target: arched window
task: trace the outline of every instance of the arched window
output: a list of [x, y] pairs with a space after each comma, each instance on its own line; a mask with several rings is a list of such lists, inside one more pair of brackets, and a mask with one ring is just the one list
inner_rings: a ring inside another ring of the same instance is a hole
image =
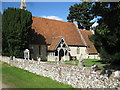
[[77, 50], [77, 54], [80, 54], [80, 48], [78, 46]]

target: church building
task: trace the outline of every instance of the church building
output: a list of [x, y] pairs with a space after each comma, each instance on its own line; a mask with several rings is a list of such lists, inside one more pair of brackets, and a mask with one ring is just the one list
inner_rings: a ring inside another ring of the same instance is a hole
[[32, 20], [33, 20], [32, 27], [33, 32], [36, 33], [35, 37], [30, 41], [33, 41], [30, 46], [31, 51], [32, 49], [31, 56], [33, 58], [35, 58], [39, 56], [44, 60], [53, 61], [67, 60], [76, 59], [84, 58], [85, 59], [89, 58], [94, 59], [98, 59], [98, 53], [93, 43], [89, 40], [89, 36], [92, 35], [92, 32], [87, 30], [82, 30], [78, 29], [74, 23], [67, 22], [55, 20], [38, 17], [34, 17], [33, 15]]
[[[32, 20], [32, 30], [33, 34], [30, 36], [32, 37], [29, 49], [30, 49], [31, 58], [36, 59], [39, 57], [43, 60], [52, 61], [63, 61], [76, 59], [77, 60], [82, 58], [83, 59], [99, 59], [98, 53], [93, 43], [89, 40], [89, 36], [92, 35], [92, 32], [87, 30], [82, 30], [78, 29], [78, 27], [73, 23], [61, 21], [49, 19], [38, 17], [34, 17], [33, 15]], [[25, 3], [21, 3], [21, 9], [25, 9], [26, 7]], [[24, 2], [26, 1], [24, 0], [23, 0]]]

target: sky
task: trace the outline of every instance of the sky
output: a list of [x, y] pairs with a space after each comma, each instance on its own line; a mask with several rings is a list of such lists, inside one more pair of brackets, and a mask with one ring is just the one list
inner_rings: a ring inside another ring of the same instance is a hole
[[[71, 5], [72, 6], [77, 3], [81, 3], [79, 2], [26, 2], [27, 9], [26, 7], [26, 9], [31, 12], [33, 16], [41, 17], [46, 18], [58, 20], [65, 21], [67, 21], [67, 17], [69, 13], [69, 9]], [[2, 9], [3, 11], [9, 7], [20, 8], [20, 6], [21, 2], [2, 2]], [[92, 26], [95, 26], [99, 24], [96, 23]], [[97, 21], [97, 19], [92, 20], [95, 21]]]
[[[32, 12], [32, 15], [35, 16], [47, 18], [60, 20], [63, 21], [67, 21], [67, 19], [66, 19], [69, 13], [69, 8], [70, 6], [75, 4], [76, 3], [80, 3], [78, 2], [26, 2], [27, 9], [26, 7], [26, 9], [31, 12]], [[20, 2], [3, 2], [2, 5], [2, 10], [4, 10], [8, 8], [8, 7], [12, 7], [19, 8], [20, 6]]]

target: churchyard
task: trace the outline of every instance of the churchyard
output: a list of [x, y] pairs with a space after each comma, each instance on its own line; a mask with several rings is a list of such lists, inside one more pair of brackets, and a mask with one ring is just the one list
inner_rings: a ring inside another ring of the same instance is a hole
[[[104, 65], [105, 66], [110, 64], [106, 64], [101, 61], [103, 60], [93, 59], [83, 59], [83, 63], [85, 66], [86, 67], [90, 67], [94, 64], [98, 65], [100, 67], [98, 68], [104, 69]], [[62, 63], [69, 65], [73, 65], [77, 66], [79, 64], [79, 60], [69, 60], [71, 61], [66, 61]], [[46, 62], [53, 63], [57, 63], [54, 61], [48, 61]]]
[[[108, 63], [104, 63], [103, 60], [93, 59], [83, 59], [84, 68], [85, 67], [90, 67], [94, 64], [95, 64], [101, 69], [107, 69], [112, 70], [110, 69], [115, 70], [120, 70], [120, 66], [118, 65], [111, 65]], [[78, 66], [79, 62], [79, 60], [72, 60], [63, 62], [61, 63], [68, 65]], [[55, 61], [46, 61], [49, 63], [58, 63]]]
[[[6, 64], [4, 69], [3, 67], [3, 75], [7, 80], [8, 78], [8, 82], [14, 83], [21, 82], [19, 85], [18, 83], [18, 87], [22, 87], [24, 88], [27, 86], [27, 87], [31, 87], [31, 85], [34, 87], [40, 88], [43, 83], [42, 88], [53, 88], [51, 87], [58, 88], [94, 88], [110, 88], [114, 89], [116, 88], [120, 88], [120, 80], [119, 82], [120, 76], [120, 72], [118, 71], [112, 71], [108, 78], [108, 74], [110, 74], [105, 72], [107, 71], [104, 71], [101, 73], [97, 71], [95, 71], [90, 67], [83, 67], [72, 65], [67, 65], [60, 63], [50, 63], [38, 61], [31, 60], [27, 60], [18, 58], [15, 58], [12, 60], [11, 61], [9, 57], [3, 57], [2, 61], [6, 62], [6, 63], [10, 64], [10, 67], [7, 65]], [[49, 79], [44, 79], [44, 77], [47, 77]], [[51, 81], [51, 80], [55, 81], [55, 83]], [[61, 85], [62, 86], [57, 85], [57, 83]], [[68, 86], [64, 86], [65, 83], [65, 85], [68, 84]], [[31, 81], [32, 83], [33, 84], [29, 84]], [[24, 85], [21, 84], [23, 82]], [[45, 86], [44, 84], [45, 81]], [[42, 75], [43, 77], [41, 77]], [[117, 75], [117, 79], [116, 77]], [[11, 81], [10, 79], [11, 77]], [[16, 81], [15, 79], [16, 77]], [[64, 84], [62, 84], [63, 82]], [[27, 85], [25, 85], [26, 83]], [[7, 76], [4, 76], [5, 75]], [[39, 81], [40, 80], [42, 81]], [[11, 82], [12, 81], [14, 82]]]

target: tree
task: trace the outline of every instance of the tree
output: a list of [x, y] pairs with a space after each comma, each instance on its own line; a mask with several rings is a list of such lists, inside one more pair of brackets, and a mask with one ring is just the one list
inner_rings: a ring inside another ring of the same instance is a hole
[[67, 18], [69, 22], [73, 22], [74, 20], [77, 21], [78, 27], [79, 29], [83, 29], [90, 30], [90, 26], [91, 27], [93, 23], [90, 22], [94, 17], [91, 11], [92, 6], [93, 6], [91, 2], [82, 2], [84, 3], [76, 4], [75, 4], [69, 8], [69, 12], [70, 10], [68, 17]]
[[2, 15], [0, 11], [0, 56], [2, 52]]
[[2, 32], [3, 36], [2, 43], [2, 47], [3, 49], [2, 54], [5, 55], [9, 56], [13, 56], [13, 55], [17, 57], [23, 57], [23, 50], [25, 50], [25, 49], [30, 47], [28, 47], [29, 45], [29, 30], [31, 29], [32, 21], [32, 16], [31, 12], [28, 11], [23, 9], [10, 8], [6, 9], [3, 13], [2, 24], [2, 30], [3, 30]]
[[105, 3], [95, 3], [95, 4], [92, 9], [94, 14], [97, 16], [101, 16], [102, 18], [98, 20], [99, 25], [96, 27], [95, 31], [95, 35], [94, 35], [91, 37], [95, 44], [98, 48], [100, 52], [103, 59], [105, 59], [114, 64], [116, 63], [116, 64], [120, 63], [120, 47], [119, 49], [120, 41], [120, 2], [113, 2], [115, 3], [111, 2], [107, 3], [103, 2]]

